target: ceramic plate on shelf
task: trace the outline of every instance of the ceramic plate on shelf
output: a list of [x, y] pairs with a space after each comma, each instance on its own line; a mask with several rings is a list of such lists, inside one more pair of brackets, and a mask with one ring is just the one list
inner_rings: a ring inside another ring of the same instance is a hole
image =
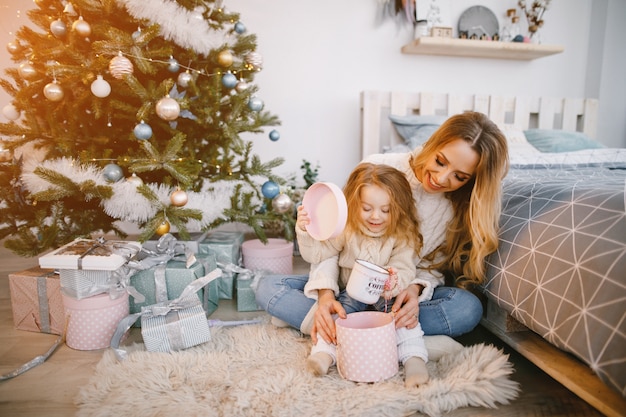
[[304, 194], [302, 205], [307, 212], [310, 218], [310, 223], [307, 227], [307, 231], [315, 240], [326, 240], [337, 236], [344, 230], [347, 219], [347, 203], [344, 195], [342, 191], [337, 185], [327, 182], [318, 182], [310, 186]]
[[469, 8], [464, 11], [459, 19], [458, 26], [459, 34], [466, 32], [469, 39], [474, 34], [479, 38], [484, 34], [492, 38], [499, 33], [499, 23], [495, 14], [488, 8], [484, 6], [477, 5]]

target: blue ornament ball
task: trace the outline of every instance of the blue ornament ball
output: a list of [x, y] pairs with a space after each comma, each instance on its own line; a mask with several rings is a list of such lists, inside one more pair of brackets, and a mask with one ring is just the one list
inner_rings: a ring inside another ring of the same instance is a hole
[[152, 133], [152, 128], [148, 124], [143, 121], [139, 122], [134, 128], [133, 132], [136, 138], [140, 140], [147, 140], [151, 138], [153, 131]]
[[280, 138], [280, 134], [277, 130], [273, 129], [275, 130], [270, 131], [269, 136], [270, 140], [273, 141], [278, 141]]
[[248, 106], [250, 110], [257, 112], [262, 110], [264, 106], [264, 104], [262, 100], [256, 97], [251, 97], [248, 102]]
[[245, 25], [241, 22], [236, 22], [234, 26], [235, 33], [242, 34], [246, 31], [246, 29]]
[[263, 196], [269, 199], [273, 199], [275, 197], [280, 193], [280, 189], [279, 185], [272, 181], [266, 181], [262, 186], [262, 192]]
[[123, 178], [123, 171], [121, 167], [113, 163], [111, 163], [106, 165], [103, 169], [103, 175], [108, 182], [116, 182]]
[[229, 72], [225, 73], [222, 77], [222, 85], [227, 88], [233, 88], [237, 85], [238, 81], [235, 75]]

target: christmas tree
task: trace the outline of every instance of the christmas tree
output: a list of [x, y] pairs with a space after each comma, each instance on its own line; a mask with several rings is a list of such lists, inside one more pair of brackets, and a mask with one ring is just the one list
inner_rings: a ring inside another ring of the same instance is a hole
[[[227, 10], [220, 0], [35, 0], [36, 7], [27, 13], [37, 30], [23, 25], [7, 47], [17, 67], [7, 69], [0, 83], [13, 100], [2, 109], [9, 122], [0, 124], [4, 157], [0, 165], [1, 215], [0, 235], [9, 249], [23, 256], [32, 256], [64, 244], [76, 238], [111, 232], [126, 237], [118, 221], [134, 223], [141, 228], [140, 242], [169, 231], [171, 225], [185, 239], [189, 231], [208, 230], [230, 221], [249, 224], [263, 241], [266, 237], [266, 226], [280, 224], [285, 238], [292, 239], [293, 211], [289, 195], [281, 193], [287, 180], [272, 173], [283, 161], [280, 157], [264, 163], [252, 151], [252, 142], [241, 135], [264, 132], [264, 127], [279, 125], [279, 119], [265, 110], [253, 77], [263, 66], [262, 57], [256, 50], [256, 36], [248, 33], [238, 14]], [[278, 130], [269, 131], [269, 140], [279, 140]]]

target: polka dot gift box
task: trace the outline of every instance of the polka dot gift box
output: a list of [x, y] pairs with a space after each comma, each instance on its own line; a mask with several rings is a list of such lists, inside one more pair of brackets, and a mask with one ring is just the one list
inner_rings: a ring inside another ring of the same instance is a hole
[[340, 375], [345, 379], [357, 382], [376, 382], [385, 380], [394, 376], [399, 370], [397, 351], [396, 333], [392, 314], [372, 311], [366, 311], [348, 314], [346, 319], [337, 318], [336, 322], [337, 340], [337, 368]]
[[117, 298], [113, 299], [106, 293], [78, 300], [62, 293], [66, 317], [68, 324], [66, 336], [66, 344], [71, 348], [78, 350], [95, 350], [109, 347], [111, 339], [119, 322], [129, 314], [129, 297], [127, 293], [123, 293]]

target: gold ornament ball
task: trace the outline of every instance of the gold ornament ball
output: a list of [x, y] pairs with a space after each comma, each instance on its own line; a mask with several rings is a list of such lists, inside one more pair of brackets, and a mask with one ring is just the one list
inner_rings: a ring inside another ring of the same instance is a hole
[[188, 201], [188, 197], [187, 193], [183, 190], [179, 189], [171, 193], [170, 198], [171, 204], [174, 206], [180, 207], [186, 205]]
[[233, 63], [233, 56], [230, 50], [224, 50], [220, 52], [219, 53], [217, 58], [218, 64], [224, 67], [230, 67]]
[[44, 95], [48, 100], [53, 101], [59, 101], [63, 99], [64, 95], [64, 93], [61, 87], [55, 82], [52, 82], [47, 84], [44, 88]]
[[109, 70], [112, 76], [118, 79], [122, 79], [124, 75], [128, 74], [132, 74], [133, 70], [133, 65], [131, 61], [120, 53], [109, 62]]
[[91, 27], [89, 23], [83, 20], [82, 16], [80, 16], [78, 20], [74, 21], [72, 25], [72, 30], [74, 31], [81, 36], [88, 37], [91, 33]]
[[169, 232], [170, 230], [170, 223], [166, 220], [165, 220], [157, 227], [156, 232], [157, 234], [161, 236]]
[[180, 105], [176, 100], [166, 96], [158, 101], [156, 105], [156, 112], [158, 116], [164, 120], [169, 121], [173, 121], [179, 116], [180, 112]]

